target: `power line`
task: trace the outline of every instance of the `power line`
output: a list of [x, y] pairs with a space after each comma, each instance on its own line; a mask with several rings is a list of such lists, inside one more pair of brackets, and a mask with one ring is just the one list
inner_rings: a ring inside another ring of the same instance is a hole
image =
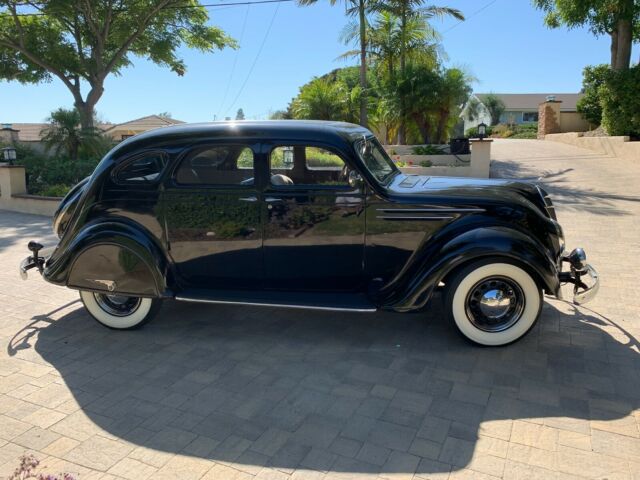
[[[236, 50], [231, 70], [223, 98], [220, 104], [218, 111], [221, 111], [226, 101], [235, 70], [239, 54], [239, 50], [240, 49]], [[240, 46], [242, 43], [246, 26], [250, 5], [247, 5], [245, 14], [242, 26], [241, 31], [239, 42]]]
[[478, 14], [485, 10], [497, 2], [499, 0], [493, 0], [491, 1], [481, 8], [477, 10], [467, 17], [466, 18], [465, 20], [461, 20], [449, 28], [440, 33], [444, 34], [452, 30], [471, 18], [472, 18]]
[[279, 2], [275, 9], [268, 28], [265, 33], [264, 37], [254, 60], [245, 79], [236, 96], [233, 101], [224, 113], [223, 116], [225, 116], [235, 105], [238, 99], [242, 93], [246, 85], [261, 54], [264, 46], [274, 23], [277, 14], [280, 6]]
[[[278, 3], [287, 3], [297, 1], [295, 0], [249, 0], [249, 1], [208, 4], [176, 6], [167, 6], [166, 9], [190, 9], [203, 7], [207, 8], [230, 7], [248, 5]], [[20, 17], [39, 16], [45, 16], [49, 14], [43, 12], [35, 12], [31, 13], [19, 13], [16, 15]], [[0, 12], [0, 17], [12, 17], [12, 15], [4, 12]], [[126, 12], [127, 8], [116, 10], [119, 12]]]

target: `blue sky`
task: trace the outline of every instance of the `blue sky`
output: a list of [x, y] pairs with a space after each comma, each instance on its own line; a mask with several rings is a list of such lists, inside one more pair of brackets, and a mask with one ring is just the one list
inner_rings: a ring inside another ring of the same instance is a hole
[[[348, 48], [339, 42], [339, 33], [347, 21], [342, 3], [333, 7], [321, 0], [316, 6], [298, 7], [293, 3], [211, 8], [211, 22], [221, 27], [240, 42], [241, 49], [204, 54], [186, 50], [182, 53], [189, 69], [183, 78], [140, 59], [119, 77], [110, 76], [105, 85], [105, 93], [97, 107], [101, 118], [113, 122], [120, 122], [154, 113], [169, 111], [175, 118], [186, 121], [208, 121], [234, 115], [241, 106], [247, 118], [266, 118], [270, 111], [285, 108], [300, 86], [314, 77], [350, 63], [334, 60]], [[609, 63], [609, 37], [594, 38], [587, 30], [548, 30], [543, 24], [543, 14], [532, 7], [529, 0], [443, 0], [432, 4], [456, 7], [464, 12], [468, 20], [459, 24], [453, 20], [436, 21], [434, 25], [442, 34], [449, 65], [464, 67], [479, 80], [474, 87], [477, 92], [523, 93], [540, 92], [556, 93], [575, 92], [580, 89], [582, 68], [588, 64]], [[0, 83], [0, 122], [42, 122], [54, 108], [72, 105], [71, 94], [55, 78], [50, 84], [25, 86], [14, 83]], [[636, 45], [632, 59], [637, 62], [639, 50]], [[273, 18], [273, 24], [269, 34], [264, 37]]]

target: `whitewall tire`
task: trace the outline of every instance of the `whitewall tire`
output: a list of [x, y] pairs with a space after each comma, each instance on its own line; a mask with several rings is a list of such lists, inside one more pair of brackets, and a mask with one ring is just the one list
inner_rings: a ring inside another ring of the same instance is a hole
[[157, 312], [160, 306], [160, 300], [156, 299], [135, 297], [128, 297], [117, 295], [110, 295], [85, 291], [80, 291], [80, 297], [85, 307], [91, 316], [100, 323], [105, 326], [112, 329], [123, 330], [137, 328], [150, 320]]
[[446, 305], [452, 318], [460, 332], [468, 339], [478, 344], [488, 346], [500, 346], [514, 342], [530, 331], [540, 315], [543, 301], [541, 289], [529, 273], [515, 265], [498, 261], [485, 260], [471, 265], [456, 273], [447, 283]]

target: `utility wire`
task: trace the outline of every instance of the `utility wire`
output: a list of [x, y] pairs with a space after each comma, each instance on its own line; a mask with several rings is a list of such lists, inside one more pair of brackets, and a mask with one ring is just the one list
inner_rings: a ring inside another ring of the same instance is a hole
[[[233, 77], [235, 70], [239, 54], [239, 50], [240, 49], [236, 50], [231, 70], [225, 91], [221, 102], [218, 111], [222, 110], [225, 104]], [[239, 45], [243, 44], [242, 43], [245, 31], [250, 5], [247, 5], [245, 14], [240, 34]]]
[[461, 20], [447, 29], [441, 32], [443, 34], [448, 32], [452, 30], [471, 18], [472, 18], [478, 14], [485, 10], [497, 2], [499, 0], [492, 0], [484, 6], [471, 14], [464, 20]]
[[264, 46], [274, 23], [277, 14], [279, 10], [280, 5], [279, 2], [275, 9], [269, 25], [265, 33], [264, 37], [254, 60], [245, 79], [236, 96], [233, 101], [224, 113], [223, 117], [234, 107], [238, 99], [242, 93], [248, 81], [251, 76], [255, 66], [262, 52]]
[[[251, 0], [247, 1], [222, 3], [214, 3], [196, 5], [174, 6], [167, 6], [166, 9], [189, 9], [202, 7], [207, 8], [227, 7], [262, 4], [277, 3], [284, 3], [293, 2], [297, 0]], [[39, 16], [45, 16], [48, 14], [44, 12], [36, 12], [32, 13], [19, 13], [16, 15], [20, 17]], [[11, 14], [4, 12], [0, 12], [0, 17], [12, 17]], [[117, 12], [127, 12], [126, 8], [122, 9], [118, 9]]]

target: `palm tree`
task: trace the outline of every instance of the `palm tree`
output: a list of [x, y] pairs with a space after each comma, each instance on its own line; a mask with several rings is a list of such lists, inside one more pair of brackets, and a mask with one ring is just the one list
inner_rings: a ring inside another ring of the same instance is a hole
[[105, 142], [100, 131], [96, 127], [81, 129], [81, 113], [76, 109], [67, 110], [63, 108], [59, 108], [51, 113], [50, 117], [47, 120], [50, 125], [42, 131], [42, 140], [47, 151], [53, 150], [57, 156], [63, 153], [69, 156], [70, 160], [76, 161], [81, 150], [90, 155], [97, 155], [105, 148]]
[[487, 94], [482, 101], [485, 106], [489, 112], [491, 119], [491, 125], [493, 126], [498, 124], [501, 116], [505, 109], [505, 105], [503, 101], [496, 95], [492, 93]]
[[[411, 20], [416, 19], [423, 22], [428, 25], [430, 20], [434, 18], [442, 18], [450, 16], [459, 20], [464, 20], [464, 16], [460, 10], [448, 7], [440, 7], [432, 5], [424, 5], [425, 0], [389, 0], [389, 2], [380, 5], [379, 8], [392, 12], [400, 19], [400, 50], [399, 54], [400, 70], [400, 74], [404, 77], [406, 68], [409, 40], [408, 32]], [[400, 98], [400, 114], [399, 143], [403, 145], [406, 141], [406, 99]]]
[[292, 101], [291, 110], [294, 118], [299, 119], [334, 120], [344, 120], [345, 111], [348, 103], [349, 92], [346, 92], [341, 83], [324, 78], [317, 78], [302, 87], [298, 96]]
[[439, 78], [438, 87], [438, 105], [436, 114], [437, 118], [437, 123], [435, 137], [435, 141], [439, 143], [444, 143], [451, 118], [457, 118], [464, 102], [469, 96], [471, 92], [471, 88], [470, 84], [474, 79], [462, 70], [457, 68], [443, 70]]
[[[368, 116], [367, 111], [368, 107], [367, 96], [367, 91], [368, 87], [367, 80], [367, 14], [370, 9], [370, 4], [371, 0], [344, 0], [347, 8], [346, 11], [347, 15], [357, 18], [359, 32], [358, 36], [360, 45], [359, 51], [360, 57], [360, 86], [361, 90], [360, 101], [359, 123], [364, 127], [368, 127]], [[305, 6], [314, 4], [319, 0], [298, 0], [299, 4]], [[329, 0], [331, 5], [335, 5], [338, 0]]]

